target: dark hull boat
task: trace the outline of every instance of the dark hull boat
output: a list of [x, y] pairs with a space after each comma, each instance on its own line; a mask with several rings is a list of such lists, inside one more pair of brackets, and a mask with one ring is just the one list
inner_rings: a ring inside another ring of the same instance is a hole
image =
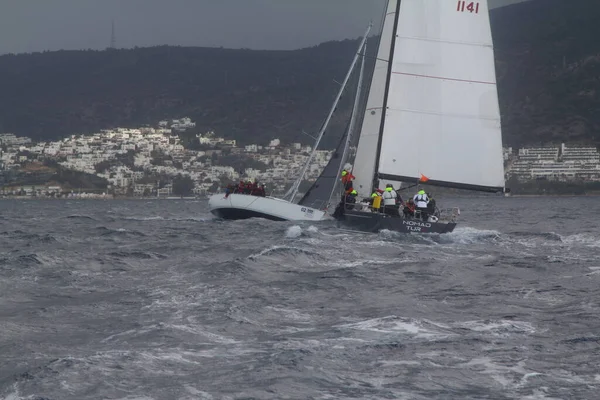
[[456, 222], [444, 222], [440, 221], [434, 222], [424, 221], [420, 219], [412, 218], [396, 217], [380, 213], [366, 211], [346, 210], [343, 215], [337, 218], [339, 226], [351, 229], [368, 232], [378, 232], [382, 230], [388, 230], [403, 233], [436, 233], [440, 234], [449, 233], [453, 231], [457, 224]]

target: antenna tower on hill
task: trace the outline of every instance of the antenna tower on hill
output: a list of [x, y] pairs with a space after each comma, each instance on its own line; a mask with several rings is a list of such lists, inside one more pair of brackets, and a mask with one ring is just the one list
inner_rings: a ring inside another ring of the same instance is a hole
[[111, 23], [111, 36], [109, 49], [116, 49], [116, 39], [115, 26], [114, 19]]

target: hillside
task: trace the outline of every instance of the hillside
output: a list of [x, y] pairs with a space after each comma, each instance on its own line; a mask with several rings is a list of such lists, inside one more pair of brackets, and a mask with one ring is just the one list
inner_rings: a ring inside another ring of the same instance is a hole
[[[136, 126], [155, 123], [160, 119], [188, 116], [197, 122], [197, 131], [215, 130], [219, 135], [236, 139], [242, 143], [256, 142], [263, 143], [275, 137], [290, 141], [312, 142], [302, 131], [315, 132], [322, 122], [339, 86], [334, 80], [342, 81], [358, 43], [354, 39], [293, 51], [259, 51], [210, 48], [159, 47], [103, 51], [66, 51], [0, 56], [0, 130], [41, 139], [53, 139], [73, 133], [82, 133], [115, 126]], [[500, 96], [506, 143], [512, 146], [564, 140], [600, 144], [600, 98], [600, 43], [594, 39], [600, 36], [600, 1], [536, 0], [492, 11], [493, 32], [496, 44]], [[345, 96], [333, 122], [333, 129], [342, 130], [350, 110], [351, 96]], [[376, 39], [371, 39], [369, 48], [374, 51]]]
[[[307, 142], [311, 139], [300, 131], [315, 132], [325, 117], [339, 86], [334, 80], [341, 82], [350, 64], [359, 42], [347, 40], [295, 51], [259, 51], [210, 48], [159, 47], [104, 51], [65, 51], [1, 56], [0, 64], [0, 131], [12, 132], [38, 139], [59, 137], [72, 133], [82, 133], [115, 126], [137, 126], [156, 123], [159, 119], [189, 116], [196, 122], [199, 133], [212, 129], [220, 134], [246, 143], [258, 141], [263, 143], [275, 137]], [[352, 96], [346, 96], [333, 122], [335, 127], [345, 125]]]
[[600, 1], [586, 0], [536, 0], [494, 10], [491, 14], [495, 46], [500, 99], [505, 141], [510, 145], [533, 144], [564, 141], [600, 144], [600, 44], [597, 39], [600, 35]]

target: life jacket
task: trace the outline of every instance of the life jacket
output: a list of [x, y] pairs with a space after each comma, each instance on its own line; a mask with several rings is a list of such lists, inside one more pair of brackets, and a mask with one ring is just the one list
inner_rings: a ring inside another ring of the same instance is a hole
[[356, 178], [350, 173], [346, 171], [345, 170], [346, 174], [342, 174], [342, 178], [341, 179], [343, 184], [345, 185], [354, 179]]
[[392, 205], [396, 205], [396, 203], [397, 193], [391, 188], [386, 188], [385, 192], [383, 194], [384, 205], [387, 206]]
[[382, 197], [381, 196], [377, 196], [373, 198], [373, 206], [372, 204], [373, 209], [379, 209], [381, 206]]
[[426, 193], [422, 192], [424, 193], [419, 192], [418, 194], [414, 196], [414, 202], [418, 208], [427, 208], [428, 202], [429, 204], [429, 199]]

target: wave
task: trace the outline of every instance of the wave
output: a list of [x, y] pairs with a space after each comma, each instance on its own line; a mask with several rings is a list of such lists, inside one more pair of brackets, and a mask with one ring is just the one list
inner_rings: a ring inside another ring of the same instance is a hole
[[296, 255], [300, 254], [317, 257], [320, 257], [320, 254], [314, 251], [309, 250], [298, 247], [287, 246], [283, 245], [274, 245], [259, 252], [246, 257], [251, 260], [255, 260], [259, 258], [264, 256], [283, 255]]
[[148, 259], [165, 259], [169, 257], [159, 253], [139, 251], [119, 251], [117, 252], [111, 252], [107, 254], [110, 256], [120, 258]]
[[498, 320], [480, 320], [468, 321], [452, 324], [453, 327], [473, 332], [484, 333], [489, 333], [496, 336], [503, 336], [513, 334], [531, 334], [535, 333], [536, 329], [531, 323], [522, 321], [517, 321], [510, 319], [502, 319]]
[[600, 237], [594, 236], [590, 234], [584, 233], [579, 233], [581, 234], [576, 234], [564, 236], [561, 236], [561, 241], [569, 245], [581, 245], [585, 247], [590, 247], [595, 248], [600, 247]]
[[508, 233], [509, 236], [519, 238], [525, 238], [529, 239], [529, 238], [546, 240], [554, 242], [563, 242], [562, 236], [558, 234], [553, 232], [538, 232], [540, 233], [532, 232], [523, 232], [517, 231]]
[[500, 240], [502, 235], [499, 231], [493, 230], [485, 230], [469, 227], [458, 227], [452, 232], [447, 234], [439, 235], [440, 242], [463, 244], [471, 244], [493, 242]]
[[33, 253], [31, 254], [27, 254], [14, 257], [8, 257], [0, 258], [0, 265], [14, 266], [19, 267], [28, 267], [44, 265], [43, 261], [39, 255]]
[[57, 240], [55, 237], [48, 233], [44, 234], [29, 233], [19, 230], [11, 232], [7, 231], [0, 233], [0, 235], [13, 239], [20, 239], [25, 240], [38, 241], [44, 243], [52, 242], [56, 242]]
[[353, 323], [334, 326], [339, 329], [348, 329], [360, 331], [368, 331], [383, 334], [392, 334], [396, 335], [401, 334], [424, 339], [439, 339], [454, 335], [454, 334], [446, 325], [425, 320], [421, 320], [409, 318], [404, 318], [393, 315], [389, 316], [365, 320]]
[[74, 214], [62, 218], [70, 220], [77, 219], [86, 220], [97, 221], [95, 218], [85, 215]]
[[165, 218], [161, 216], [149, 216], [145, 217], [121, 217], [116, 219], [118, 219], [138, 221], [145, 221], [160, 220], [164, 220]]
[[128, 230], [124, 228], [119, 228], [115, 229], [109, 228], [102, 226], [96, 228], [96, 231], [102, 236], [131, 236], [143, 237], [147, 236], [147, 235], [139, 231], [132, 230]]

